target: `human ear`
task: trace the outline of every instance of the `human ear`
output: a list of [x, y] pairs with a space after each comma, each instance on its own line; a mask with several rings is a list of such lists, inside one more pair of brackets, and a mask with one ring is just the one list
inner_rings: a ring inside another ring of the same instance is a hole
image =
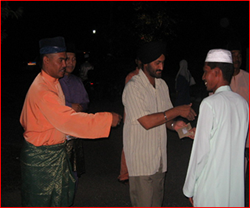
[[217, 67], [213, 69], [215, 73], [215, 75], [216, 77], [222, 74], [222, 70], [221, 72], [220, 68]]
[[43, 63], [46, 64], [49, 62], [49, 58], [46, 54], [43, 58]]

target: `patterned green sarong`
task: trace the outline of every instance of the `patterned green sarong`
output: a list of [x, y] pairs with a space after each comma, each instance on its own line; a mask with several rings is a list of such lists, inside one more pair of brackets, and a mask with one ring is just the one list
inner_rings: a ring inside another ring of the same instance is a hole
[[66, 155], [65, 143], [61, 144], [54, 145], [48, 146], [41, 146], [37, 147], [25, 141], [22, 149], [20, 158], [21, 162], [22, 180], [22, 187], [21, 191], [22, 199], [22, 206], [43, 207], [67, 207], [72, 205], [74, 196], [75, 186], [75, 179], [73, 175], [67, 154]]

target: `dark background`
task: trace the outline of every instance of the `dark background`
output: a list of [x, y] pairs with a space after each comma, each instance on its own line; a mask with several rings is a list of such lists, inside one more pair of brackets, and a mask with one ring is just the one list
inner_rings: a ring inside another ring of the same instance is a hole
[[[163, 77], [169, 86], [172, 102], [175, 95], [174, 85], [176, 73], [178, 72], [180, 60], [187, 59], [189, 68], [197, 84], [192, 87], [191, 98], [194, 110], [198, 113], [200, 101], [207, 95], [204, 85], [201, 79], [204, 61], [208, 50], [215, 48], [225, 48], [229, 40], [236, 39], [241, 42], [243, 51], [243, 61], [242, 68], [248, 71], [249, 27], [249, 1], [180, 2], [92, 2], [65, 1], [51, 2], [12, 1], [7, 4], [14, 11], [21, 7], [23, 12], [21, 16], [3, 19], [1, 23], [2, 34], [1, 47], [1, 183], [1, 206], [21, 206], [20, 189], [20, 169], [19, 156], [23, 138], [23, 130], [20, 124], [19, 119], [25, 96], [30, 85], [40, 69], [36, 67], [27, 67], [27, 61], [36, 61], [39, 54], [39, 47], [38, 43], [40, 39], [58, 36], [64, 36], [66, 41], [73, 40], [78, 50], [77, 57], [78, 68], [83, 60], [83, 52], [90, 52], [90, 61], [94, 64], [97, 78], [108, 84], [103, 86], [101, 99], [91, 100], [90, 105], [90, 112], [105, 111], [114, 111], [123, 114], [123, 107], [121, 101], [121, 94], [124, 84], [125, 76], [136, 67], [134, 61], [138, 45], [142, 42], [140, 34], [152, 34], [154, 39], [160, 38], [167, 42], [167, 52]], [[122, 147], [122, 125], [112, 130], [109, 139], [85, 140], [86, 172], [81, 178], [75, 201], [75, 206], [130, 206], [128, 187], [117, 182], [120, 165], [120, 158]], [[183, 194], [182, 190], [192, 144], [190, 139], [180, 140], [175, 132], [168, 131], [168, 169], [166, 181], [164, 206], [173, 207], [182, 207], [191, 206]], [[151, 23], [156, 20], [159, 11], [164, 15], [162, 27], [158, 29]], [[246, 206], [249, 206], [249, 181], [247, 176], [246, 185]], [[148, 25], [140, 19], [144, 12], [150, 16]], [[8, 35], [3, 39], [3, 30]], [[96, 35], [92, 34], [93, 29], [97, 30]], [[7, 2], [1, 2], [2, 7]], [[195, 126], [196, 120], [191, 125]]]
[[[175, 76], [179, 68], [179, 61], [184, 58], [189, 62], [189, 69], [199, 84], [201, 79], [203, 63], [208, 50], [215, 48], [225, 48], [229, 40], [236, 39], [241, 42], [243, 51], [243, 61], [242, 68], [248, 70], [248, 65], [246, 61], [249, 42], [249, 1], [241, 1], [179, 2], [170, 2], [160, 1], [156, 2], [104, 1], [45, 1], [41, 2], [37, 1], [17, 1], [15, 2], [7, 2], [13, 11], [22, 7], [23, 13], [18, 19], [14, 18], [9, 18], [2, 23], [2, 30], [5, 29], [8, 36], [2, 40], [2, 72], [9, 70], [17, 70], [20, 63], [34, 59], [39, 55], [39, 50], [38, 41], [43, 38], [59, 36], [65, 37], [66, 41], [73, 40], [75, 43], [79, 52], [86, 51], [90, 52], [92, 61], [103, 76], [115, 76], [117, 79], [117, 72], [123, 76], [134, 68], [134, 59], [138, 45], [141, 41], [139, 36], [140, 32], [149, 33], [157, 29], [152, 25], [148, 26], [145, 22], [140, 22], [139, 15], [143, 13], [149, 14], [152, 21], [157, 15], [158, 11], [164, 12], [165, 16], [172, 20], [171, 24], [167, 25], [166, 20], [159, 31], [154, 33], [154, 38], [160, 37], [167, 42], [168, 53], [166, 58], [165, 77]], [[107, 63], [107, 54], [112, 54], [112, 62], [117, 65], [112, 67]], [[83, 57], [81, 53], [78, 58], [78, 64], [80, 64]], [[97, 30], [96, 35], [92, 34], [93, 29]], [[13, 65], [11, 69], [7, 69], [10, 64]], [[1, 2], [2, 6], [6, 2]]]

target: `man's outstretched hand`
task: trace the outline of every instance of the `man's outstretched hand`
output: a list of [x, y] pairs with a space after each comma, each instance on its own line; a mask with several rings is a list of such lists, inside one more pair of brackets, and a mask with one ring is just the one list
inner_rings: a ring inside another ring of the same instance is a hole
[[115, 127], [120, 124], [122, 117], [122, 116], [116, 113], [112, 112], [111, 111], [112, 117], [112, 127]]

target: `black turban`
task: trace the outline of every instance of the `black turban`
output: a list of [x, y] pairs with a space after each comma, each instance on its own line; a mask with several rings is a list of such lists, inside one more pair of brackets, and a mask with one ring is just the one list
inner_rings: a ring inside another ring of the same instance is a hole
[[137, 52], [137, 56], [142, 63], [145, 64], [151, 63], [153, 61], [160, 57], [161, 55], [166, 53], [166, 44], [164, 42], [160, 42], [161, 41], [157, 42], [152, 42], [146, 43], [139, 48]]

